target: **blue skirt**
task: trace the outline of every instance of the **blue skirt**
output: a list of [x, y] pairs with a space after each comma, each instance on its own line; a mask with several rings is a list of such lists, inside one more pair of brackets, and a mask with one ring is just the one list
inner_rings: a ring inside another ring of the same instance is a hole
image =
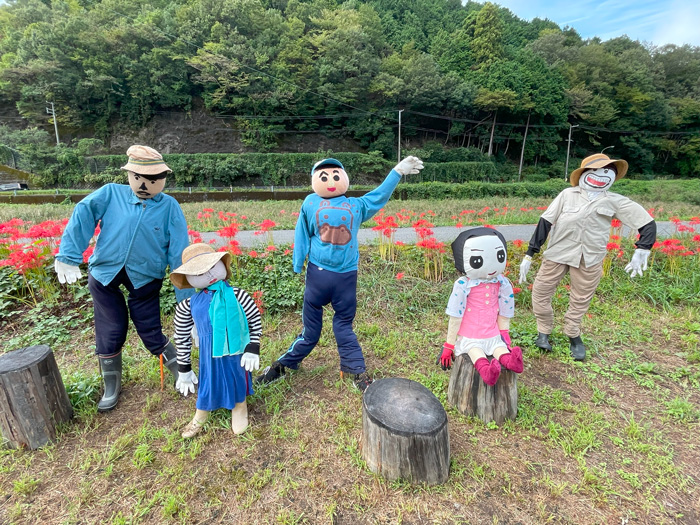
[[199, 385], [196, 406], [199, 410], [211, 411], [222, 408], [232, 410], [236, 404], [245, 401], [247, 395], [253, 394], [252, 377], [241, 365], [242, 354], [212, 358], [212, 328], [208, 311], [213, 293], [204, 290], [194, 295], [191, 300], [191, 310], [199, 337]]

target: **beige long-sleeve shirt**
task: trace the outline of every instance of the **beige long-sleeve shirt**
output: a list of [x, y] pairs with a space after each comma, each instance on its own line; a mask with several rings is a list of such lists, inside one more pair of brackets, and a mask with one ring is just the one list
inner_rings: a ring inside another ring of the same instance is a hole
[[546, 259], [578, 268], [582, 258], [586, 267], [602, 262], [606, 254], [606, 247], [609, 239], [611, 223], [615, 217], [628, 227], [636, 230], [652, 221], [651, 215], [639, 204], [624, 196], [606, 191], [594, 200], [590, 200], [587, 192], [578, 186], [564, 189], [548, 207], [541, 217], [552, 224], [547, 250], [542, 254]]

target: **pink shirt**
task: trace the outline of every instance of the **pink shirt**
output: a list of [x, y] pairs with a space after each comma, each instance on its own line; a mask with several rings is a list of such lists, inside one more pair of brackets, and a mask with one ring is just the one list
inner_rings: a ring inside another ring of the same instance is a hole
[[459, 278], [455, 283], [446, 311], [447, 315], [463, 318], [458, 333], [463, 337], [475, 339], [484, 339], [500, 335], [497, 320], [499, 315], [509, 318], [514, 317], [514, 297], [512, 285], [508, 279], [500, 274], [497, 278], [489, 281], [471, 280], [466, 277]]

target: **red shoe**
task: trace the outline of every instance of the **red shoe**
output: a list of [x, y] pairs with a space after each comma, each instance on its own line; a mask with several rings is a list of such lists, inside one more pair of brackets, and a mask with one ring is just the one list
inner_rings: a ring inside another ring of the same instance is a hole
[[511, 349], [509, 354], [502, 355], [499, 359], [500, 363], [507, 369], [512, 371], [516, 373], [522, 373], [524, 368], [522, 350], [517, 346], [513, 346]]
[[481, 377], [486, 384], [492, 386], [496, 384], [500, 375], [501, 366], [498, 360], [492, 359], [490, 362], [485, 358], [479, 358], [474, 364], [474, 366]]

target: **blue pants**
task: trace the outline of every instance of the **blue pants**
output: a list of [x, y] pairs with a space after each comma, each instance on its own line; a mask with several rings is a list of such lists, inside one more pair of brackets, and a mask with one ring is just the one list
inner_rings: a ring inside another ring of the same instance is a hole
[[[93, 299], [96, 342], [96, 355], [103, 357], [115, 356], [120, 352], [127, 336], [129, 313], [139, 336], [148, 350], [154, 355], [160, 355], [169, 341], [162, 332], [159, 297], [163, 279], [157, 279], [135, 290], [124, 267], [106, 287], [88, 274], [88, 287]], [[128, 307], [120, 287], [123, 283], [128, 292]]]
[[363, 354], [352, 326], [356, 311], [357, 271], [339, 273], [321, 269], [310, 262], [307, 267], [302, 317], [303, 321], [303, 331], [292, 344], [289, 349], [278, 361], [287, 368], [297, 369], [302, 360], [311, 352], [319, 340], [322, 328], [323, 306], [330, 303], [334, 309], [333, 328], [340, 357], [340, 367], [343, 372], [358, 374], [366, 370]]

